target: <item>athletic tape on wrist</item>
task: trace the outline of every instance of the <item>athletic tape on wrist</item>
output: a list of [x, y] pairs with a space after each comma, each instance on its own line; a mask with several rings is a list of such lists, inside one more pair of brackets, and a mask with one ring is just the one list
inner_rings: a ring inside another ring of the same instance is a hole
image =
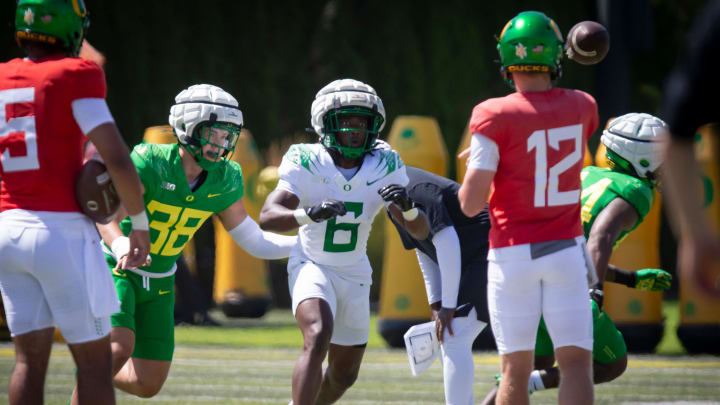
[[418, 214], [419, 216], [419, 211], [416, 207], [411, 209], [403, 212], [402, 214], [403, 218], [407, 221], [412, 221], [417, 218]]
[[313, 222], [311, 218], [307, 215], [306, 211], [302, 208], [297, 209], [292, 212], [294, 216], [299, 225], [302, 226], [307, 224]]
[[128, 254], [130, 249], [130, 242], [129, 238], [124, 236], [116, 237], [111, 244], [111, 250], [115, 256], [116, 259], [118, 260], [122, 257]]
[[149, 222], [145, 210], [140, 213], [135, 215], [130, 215], [129, 217], [131, 221], [132, 226], [132, 230], [149, 231]]

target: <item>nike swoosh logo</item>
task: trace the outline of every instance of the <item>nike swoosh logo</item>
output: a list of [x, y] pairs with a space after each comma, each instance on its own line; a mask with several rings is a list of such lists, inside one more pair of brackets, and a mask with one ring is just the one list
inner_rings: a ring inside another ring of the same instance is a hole
[[120, 277], [127, 277], [127, 276], [123, 271], [122, 274], [119, 270], [113, 269], [112, 269], [112, 273], [117, 276]]
[[211, 198], [221, 195], [221, 193], [217, 193], [219, 194], [208, 194], [207, 197], [210, 198]]
[[370, 186], [378, 181], [382, 180], [385, 177], [381, 177], [383, 178], [380, 178], [370, 182], [366, 182], [366, 185], [369, 186]]
[[170, 290], [159, 290], [159, 295], [163, 295], [167, 294], [171, 292]]

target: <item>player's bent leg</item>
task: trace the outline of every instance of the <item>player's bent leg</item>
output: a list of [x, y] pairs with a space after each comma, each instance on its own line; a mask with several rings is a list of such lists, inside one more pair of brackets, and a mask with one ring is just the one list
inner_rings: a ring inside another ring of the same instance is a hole
[[10, 379], [9, 390], [9, 405], [27, 405], [43, 404], [44, 382], [51, 350], [54, 328], [47, 328], [14, 336], [15, 358], [15, 365]]
[[111, 333], [111, 346], [113, 361], [113, 366], [112, 368], [113, 376], [117, 376], [118, 372], [122, 369], [133, 353], [135, 344], [135, 332], [130, 328], [113, 326]]
[[444, 341], [441, 347], [443, 366], [443, 375], [446, 404], [459, 405], [474, 405], [473, 385], [474, 375], [474, 364], [472, 354], [472, 345], [474, 340], [487, 325], [478, 319], [474, 308], [467, 316], [454, 318], [452, 324], [454, 336], [450, 336], [447, 329], [444, 334]]
[[344, 393], [349, 388], [354, 384], [357, 379], [359, 372], [366, 345], [344, 346], [334, 344], [330, 344], [328, 355], [328, 366], [323, 376], [320, 391], [315, 405], [325, 405], [335, 403]]
[[162, 388], [168, 376], [171, 365], [171, 361], [145, 359], [133, 357], [127, 361], [119, 372], [115, 376], [114, 381], [115, 387], [124, 391], [142, 398], [150, 398], [158, 394]]
[[593, 363], [593, 371], [594, 383], [598, 384], [612, 381], [624, 373], [627, 367], [627, 354], [621, 358], [610, 363], [602, 363], [595, 361]]
[[110, 346], [110, 335], [99, 339], [82, 343], [68, 344], [70, 350], [77, 365], [77, 387], [73, 396], [73, 405], [87, 405], [91, 404], [106, 405], [115, 404], [115, 397], [112, 382], [112, 356]]
[[558, 401], [559, 405], [571, 405], [593, 404], [592, 352], [588, 350], [575, 346], [565, 346], [556, 348], [555, 354], [560, 372], [560, 380], [558, 396]]
[[333, 329], [333, 315], [329, 304], [325, 300], [318, 298], [309, 298], [299, 303], [296, 310], [296, 321], [301, 330], [303, 337], [303, 351], [294, 368], [292, 380], [293, 405], [311, 405], [315, 404], [322, 380], [322, 364], [328, 352]]

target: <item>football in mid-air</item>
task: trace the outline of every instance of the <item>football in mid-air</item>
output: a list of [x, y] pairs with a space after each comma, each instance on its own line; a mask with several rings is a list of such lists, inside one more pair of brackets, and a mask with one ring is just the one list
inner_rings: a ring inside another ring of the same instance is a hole
[[571, 59], [583, 65], [593, 65], [598, 63], [604, 59], [610, 47], [610, 40], [609, 33], [603, 25], [593, 21], [583, 21], [574, 25], [568, 33], [565, 45], [565, 54]]
[[120, 205], [120, 201], [112, 184], [111, 178], [104, 164], [98, 160], [91, 159], [84, 164], [76, 181], [75, 190], [76, 199], [83, 213], [96, 223], [106, 224], [111, 221], [116, 214]]

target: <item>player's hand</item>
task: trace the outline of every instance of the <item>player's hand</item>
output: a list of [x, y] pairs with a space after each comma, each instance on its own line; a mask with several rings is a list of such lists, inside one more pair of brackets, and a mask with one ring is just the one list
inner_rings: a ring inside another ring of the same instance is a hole
[[471, 152], [471, 148], [469, 147], [458, 153], [457, 158], [462, 160], [469, 157]]
[[590, 298], [597, 304], [600, 311], [602, 311], [604, 295], [603, 290], [598, 288], [591, 288], [589, 291]]
[[319, 222], [333, 218], [337, 216], [342, 216], [347, 213], [347, 209], [344, 203], [341, 201], [333, 199], [326, 199], [319, 204], [308, 208], [306, 210], [307, 215], [315, 222]]
[[432, 310], [432, 320], [435, 320], [436, 332], [439, 343], [443, 344], [443, 338], [445, 329], [447, 329], [450, 336], [454, 336], [454, 333], [452, 329], [452, 321], [454, 318], [455, 308], [449, 308], [441, 307], [439, 302], [431, 306]]
[[708, 297], [720, 297], [720, 240], [714, 235], [706, 235], [698, 237], [694, 240], [688, 237], [681, 236], [680, 244], [678, 248], [678, 268], [684, 276], [698, 288], [700, 292]]
[[391, 202], [398, 206], [403, 212], [409, 210], [413, 208], [413, 203], [412, 199], [408, 195], [407, 190], [402, 186], [395, 184], [391, 184], [378, 190], [378, 194], [382, 197], [383, 200], [387, 202]]
[[663, 291], [670, 288], [672, 279], [672, 275], [664, 270], [658, 269], [644, 269], [636, 271], [636, 279], [635, 288], [644, 291]]
[[150, 243], [149, 231], [145, 230], [132, 230], [129, 235], [130, 245], [128, 253], [126, 257], [125, 268], [134, 268], [148, 265], [149, 261]]

